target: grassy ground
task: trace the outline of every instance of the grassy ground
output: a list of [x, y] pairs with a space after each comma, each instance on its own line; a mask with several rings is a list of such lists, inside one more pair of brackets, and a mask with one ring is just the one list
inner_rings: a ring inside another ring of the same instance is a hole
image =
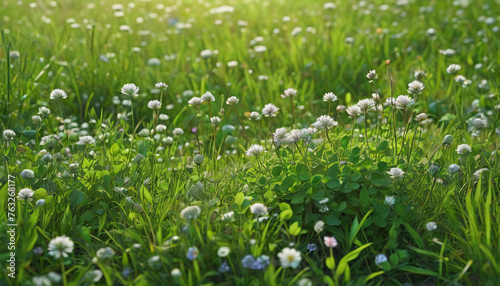
[[[1, 147], [4, 155], [0, 173], [1, 236], [0, 255], [4, 282], [10, 285], [147, 285], [151, 284], [186, 285], [469, 285], [495, 285], [500, 278], [499, 137], [500, 88], [498, 81], [500, 8], [499, 1], [336, 1], [332, 4], [321, 1], [141, 1], [120, 4], [113, 1], [4, 1], [0, 10], [0, 69]], [[8, 268], [13, 251], [11, 240], [15, 241], [15, 271]]]

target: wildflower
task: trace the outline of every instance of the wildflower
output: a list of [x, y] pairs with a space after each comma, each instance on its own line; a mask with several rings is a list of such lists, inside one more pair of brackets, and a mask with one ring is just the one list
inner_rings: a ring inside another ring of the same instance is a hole
[[472, 120], [472, 125], [477, 129], [479, 129], [487, 127], [488, 125], [487, 121], [480, 118], [476, 118]]
[[384, 204], [391, 206], [395, 204], [395, 197], [393, 196], [386, 196], [384, 202]]
[[327, 115], [323, 115], [318, 118], [317, 118], [316, 122], [312, 124], [315, 127], [319, 129], [330, 129], [330, 128], [335, 126], [339, 124], [329, 116]]
[[357, 104], [356, 105], [360, 108], [362, 112], [367, 112], [375, 106], [375, 101], [371, 98], [367, 99], [363, 99], [359, 100]]
[[231, 68], [238, 66], [238, 62], [236, 61], [231, 61], [227, 63], [227, 65], [230, 69]]
[[51, 113], [50, 109], [46, 107], [43, 107], [43, 106], [39, 108], [39, 115], [40, 115], [45, 118], [47, 116]]
[[346, 106], [342, 105], [338, 105], [336, 109], [338, 112], [342, 112], [346, 111], [347, 107], [346, 109]]
[[73, 252], [74, 243], [71, 239], [65, 236], [58, 236], [51, 240], [48, 246], [48, 253], [55, 258], [58, 259], [62, 257], [68, 257], [68, 254]]
[[396, 108], [405, 110], [413, 106], [414, 102], [414, 101], [410, 96], [406, 95], [399, 95], [396, 99]]
[[130, 96], [138, 96], [139, 88], [134, 84], [132, 83], [128, 83], [122, 86], [121, 93]]
[[307, 246], [308, 251], [311, 252], [316, 251], [317, 249], [317, 245], [314, 243], [309, 243]]
[[383, 263], [388, 261], [388, 259], [386, 255], [384, 254], [378, 254], [375, 258], [375, 262], [377, 266], [379, 266]]
[[286, 98], [293, 97], [297, 94], [297, 90], [296, 90], [292, 88], [287, 88], [289, 89], [284, 90], [284, 94], [281, 95], [282, 98]]
[[210, 119], [211, 125], [215, 127], [216, 126], [218, 126], [221, 120], [219, 117], [211, 117]]
[[215, 101], [215, 99], [214, 95], [209, 92], [204, 93], [201, 97], [202, 101], [205, 102]]
[[35, 172], [29, 169], [23, 169], [25, 170], [21, 171], [20, 176], [25, 179], [30, 179], [34, 178], [35, 174], [33, 173]]
[[61, 100], [67, 98], [67, 95], [65, 91], [61, 89], [55, 89], [51, 92], [50, 97], [50, 99], [55, 100]]
[[425, 77], [427, 76], [426, 72], [420, 69], [418, 69], [414, 72], [414, 76], [416, 80], [420, 80]]
[[456, 76], [455, 77], [455, 82], [460, 83], [458, 84], [463, 84], [467, 79], [463, 76], [462, 75], [458, 75]]
[[260, 118], [260, 114], [258, 112], [254, 111], [250, 113], [250, 118], [254, 120], [259, 120]]
[[451, 64], [446, 70], [448, 74], [456, 74], [461, 68], [461, 66], [457, 64]]
[[219, 272], [224, 273], [229, 272], [231, 269], [228, 264], [227, 262], [223, 262], [219, 268]]
[[323, 95], [323, 101], [328, 102], [333, 102], [338, 100], [337, 96], [333, 93], [332, 92], [328, 92]]
[[200, 56], [205, 59], [208, 58], [212, 57], [213, 53], [211, 50], [207, 49], [204, 50], [203, 49], [200, 53]]
[[325, 236], [324, 238], [324, 242], [325, 246], [329, 247], [330, 248], [336, 247], [338, 244], [337, 240], [332, 236], [333, 237]]
[[425, 120], [426, 118], [427, 120], [427, 114], [423, 113], [421, 113], [417, 115], [416, 118], [417, 122], [421, 122]]
[[161, 104], [160, 101], [156, 100], [152, 100], [148, 102], [148, 108], [153, 109], [159, 109], [161, 108]]
[[471, 152], [472, 151], [470, 146], [466, 144], [462, 144], [458, 146], [457, 147], [456, 152], [460, 155], [464, 156], [468, 156]]
[[173, 269], [172, 269], [170, 274], [171, 274], [172, 277], [177, 278], [182, 276], [182, 274], [180, 270], [181, 269], [175, 268]]
[[295, 130], [291, 130], [288, 134], [287, 132], [286, 139], [286, 141], [293, 144], [301, 140], [302, 136], [302, 131], [298, 129], [293, 129]]
[[353, 117], [356, 117], [360, 115], [361, 113], [361, 109], [360, 107], [356, 105], [351, 105], [353, 106], [348, 107], [346, 110], [349, 115]]
[[449, 135], [445, 135], [443, 140], [443, 144], [447, 144], [449, 145], [451, 144], [453, 140], [453, 136], [448, 134]]
[[438, 172], [439, 170], [439, 166], [434, 164], [431, 164], [430, 168], [429, 166], [429, 174], [431, 174], [431, 176], [435, 176]]
[[228, 98], [226, 102], [226, 104], [231, 105], [236, 105], [239, 101], [239, 99], [237, 97], [233, 96], [229, 98]]
[[186, 256], [189, 260], [193, 260], [196, 259], [199, 253], [198, 249], [194, 246], [193, 246], [189, 248], [186, 254]]
[[262, 110], [262, 114], [267, 117], [275, 117], [279, 109], [273, 104], [269, 103], [270, 104], [266, 104]]
[[298, 251], [294, 249], [288, 248], [284, 248], [278, 255], [281, 264], [283, 268], [287, 268], [290, 267], [294, 268], [294, 269], [298, 267], [301, 261], [301, 253]]
[[37, 125], [41, 123], [42, 122], [42, 118], [40, 116], [36, 115], [34, 115], [33, 117], [32, 115], [32, 120], [33, 124]]
[[77, 143], [82, 145], [86, 145], [93, 144], [95, 143], [95, 139], [91, 136], [87, 135], [83, 136], [81, 136], [79, 137], [79, 141]]
[[93, 282], [92, 284], [99, 281], [102, 278], [103, 274], [101, 270], [97, 269], [86, 272], [85, 274], [82, 278], [82, 282]]
[[449, 174], [453, 174], [459, 171], [460, 169], [460, 167], [456, 164], [451, 164], [448, 168], [448, 172]]
[[222, 215], [222, 220], [225, 221], [232, 221], [234, 218], [234, 211], [231, 211]]
[[189, 105], [194, 106], [200, 106], [202, 104], [203, 100], [201, 98], [197, 97], [192, 97], [194, 98], [191, 98], [188, 102]]
[[391, 178], [402, 178], [404, 176], [405, 172], [401, 170], [402, 169], [395, 167], [397, 168], [391, 168], [389, 172], [387, 172], [390, 176], [391, 174]]
[[20, 57], [20, 53], [21, 52], [17, 51], [12, 50], [14, 51], [9, 51], [9, 57], [13, 59], [21, 58]]
[[482, 173], [482, 172], [486, 171], [490, 171], [489, 170], [488, 168], [482, 168], [480, 169], [479, 169], [473, 173], [473, 179], [475, 180], [479, 180], [479, 178]]
[[3, 131], [3, 136], [4, 140], [9, 141], [15, 140], [14, 139], [16, 135], [16, 134], [13, 130], [9, 129], [7, 129]]
[[370, 70], [367, 74], [366, 76], [370, 81], [378, 78], [378, 77], [375, 70]]
[[270, 259], [266, 256], [262, 255], [256, 259], [251, 255], [246, 255], [241, 261], [244, 268], [256, 270], [260, 270], [265, 268], [270, 263]]
[[18, 199], [21, 200], [32, 200], [32, 198], [34, 194], [33, 190], [32, 190], [29, 188], [23, 188], [25, 189], [21, 189], [18, 193]]
[[188, 206], [181, 211], [181, 217], [182, 217], [187, 220], [195, 220], [201, 213], [201, 209], [197, 206]]
[[248, 157], [255, 156], [260, 154], [265, 150], [263, 146], [256, 144], [252, 144], [246, 152], [246, 154]]
[[426, 224], [426, 228], [428, 231], [432, 231], [437, 229], [437, 224], [434, 222], [429, 222]]
[[98, 250], [97, 249], [96, 256], [97, 258], [102, 261], [105, 260], [112, 258], [115, 254], [115, 252], [112, 248], [108, 247], [104, 247], [106, 248], [102, 248]]
[[319, 220], [315, 223], [314, 227], [314, 231], [318, 233], [318, 234], [323, 231], [325, 224], [323, 221]]
[[422, 82], [415, 80], [408, 84], [408, 93], [415, 95], [417, 94], [421, 94], [424, 88], [424, 86]]
[[393, 97], [388, 97], [386, 100], [386, 104], [392, 106], [393, 108], [396, 104], [396, 99]]
[[255, 203], [250, 206], [251, 213], [255, 214], [256, 215], [267, 215], [268, 211], [267, 207], [264, 204], [260, 203]]
[[184, 131], [180, 128], [175, 128], [173, 131], [173, 135], [178, 136], [183, 135], [184, 133]]
[[279, 128], [277, 129], [276, 130], [274, 134], [273, 132], [273, 141], [277, 148], [278, 147], [282, 145], [282, 144], [286, 142], [286, 137], [288, 130], [285, 128]]
[[158, 268], [162, 265], [160, 256], [156, 255], [151, 257], [148, 260], [148, 265], [152, 268]]
[[155, 84], [155, 87], [160, 90], [161, 90], [161, 91], [166, 89], [169, 86], [167, 85], [166, 84], [162, 82], [159, 82]]
[[160, 125], [157, 125], [155, 130], [157, 133], [161, 133], [166, 131], [167, 128], [166, 125], [162, 124], [158, 124]]
[[[301, 278], [297, 283], [298, 286], [313, 286], [313, 285], [312, 281], [308, 278]], [[334, 9], [332, 8], [324, 8], [327, 9]], [[334, 5], [336, 4], [330, 3]], [[328, 4], [327, 2], [325, 5]]]
[[225, 246], [223, 246], [218, 249], [217, 254], [220, 257], [226, 257], [230, 252], [230, 248]]

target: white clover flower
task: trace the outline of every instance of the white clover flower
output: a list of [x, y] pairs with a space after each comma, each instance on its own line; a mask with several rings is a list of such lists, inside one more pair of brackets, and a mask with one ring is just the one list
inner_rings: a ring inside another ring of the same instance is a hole
[[284, 143], [286, 143], [286, 137], [288, 130], [285, 128], [279, 128], [277, 129], [276, 130], [274, 134], [273, 132], [273, 140], [274, 144], [278, 147], [282, 145]]
[[448, 172], [449, 174], [453, 174], [459, 171], [460, 169], [460, 167], [456, 164], [451, 164], [448, 168]]
[[408, 93], [415, 95], [417, 94], [421, 94], [424, 88], [424, 84], [422, 82], [415, 80], [408, 84]]
[[233, 96], [229, 98], [228, 98], [226, 102], [226, 104], [231, 105], [236, 105], [239, 101], [239, 99], [237, 97]]
[[462, 75], [459, 75], [455, 76], [455, 82], [460, 83], [458, 84], [463, 84], [467, 79]]
[[296, 90], [292, 88], [287, 88], [289, 89], [284, 90], [284, 94], [281, 95], [282, 98], [286, 98], [293, 97], [297, 94], [297, 90]]
[[202, 99], [204, 103], [205, 102], [215, 101], [215, 96], [209, 92], [208, 91], [206, 92], [201, 96], [201, 101]]
[[487, 121], [480, 118], [475, 118], [474, 120], [473, 118], [472, 125], [477, 129], [479, 129], [486, 128], [488, 125]]
[[16, 51], [12, 50], [14, 51], [9, 51], [9, 57], [13, 59], [21, 58], [19, 57], [21, 56], [19, 51]]
[[267, 51], [267, 47], [261, 45], [257, 45], [255, 46], [254, 47], [254, 52], [258, 53], [262, 53], [266, 51]]
[[231, 211], [222, 215], [222, 220], [225, 221], [232, 221], [234, 218], [234, 211]]
[[181, 216], [182, 217], [187, 220], [195, 220], [201, 213], [201, 209], [197, 206], [188, 206], [182, 210], [180, 214]]
[[375, 262], [377, 266], [379, 266], [383, 263], [388, 261], [388, 259], [386, 255], [384, 254], [378, 254], [375, 258]]
[[230, 248], [226, 246], [223, 246], [218, 249], [217, 254], [220, 257], [224, 257], [228, 256], [230, 252]]
[[158, 126], [156, 126], [156, 132], [159, 133], [165, 132], [166, 129], [167, 131], [167, 126], [166, 126], [163, 124], [158, 124]]
[[428, 28], [426, 32], [426, 35], [429, 37], [431, 37], [435, 35], [436, 34], [436, 30], [433, 28]]
[[416, 118], [417, 122], [421, 122], [425, 120], [426, 118], [427, 120], [427, 114], [423, 113], [419, 113], [421, 114], [416, 115]]
[[457, 64], [451, 64], [446, 70], [448, 74], [456, 74], [461, 68], [461, 66]]
[[338, 100], [337, 96], [333, 93], [332, 92], [328, 92], [323, 95], [323, 101], [328, 102], [333, 102]]
[[325, 236], [324, 238], [324, 242], [325, 246], [327, 246], [329, 248], [333, 248], [337, 246], [338, 244], [338, 243], [335, 237], [331, 236], [332, 237], [328, 236]]
[[388, 97], [386, 100], [386, 104], [392, 106], [393, 108], [396, 104], [396, 99], [393, 97]]
[[16, 135], [16, 134], [13, 130], [9, 129], [7, 129], [3, 131], [3, 136], [4, 140], [9, 141], [15, 140], [14, 139]]
[[33, 117], [32, 115], [32, 120], [33, 124], [37, 125], [41, 123], [42, 122], [42, 118], [40, 116], [36, 115], [34, 115]]
[[231, 61], [227, 63], [227, 65], [230, 69], [231, 68], [238, 66], [238, 62], [236, 61]]
[[18, 193], [18, 199], [21, 200], [29, 200], [31, 201], [34, 194], [33, 190], [29, 188], [23, 188], [25, 189], [21, 189]]
[[323, 5], [323, 9], [328, 10], [332, 10], [336, 8], [336, 5], [335, 4], [331, 2], [328, 2]]
[[91, 136], [87, 135], [83, 136], [80, 136], [79, 138], [79, 142], [78, 140], [77, 144], [86, 145], [93, 144], [95, 143], [95, 139]]
[[111, 258], [115, 255], [115, 251], [112, 248], [108, 247], [104, 247], [106, 248], [101, 248], [96, 252], [96, 256], [98, 259], [99, 260], [106, 260]]
[[152, 100], [148, 102], [148, 108], [155, 110], [155, 109], [157, 110], [161, 108], [161, 102], [158, 100]]
[[405, 173], [405, 172], [400, 169], [401, 168], [395, 167], [397, 168], [391, 168], [389, 172], [386, 172], [393, 178], [403, 178]]
[[266, 104], [262, 110], [262, 114], [267, 117], [275, 117], [277, 112], [279, 111], [279, 107], [278, 109], [274, 104], [268, 103], [270, 104]]
[[259, 120], [260, 118], [260, 114], [258, 112], [254, 111], [250, 113], [250, 118], [254, 120]]
[[320, 129], [330, 129], [330, 128], [335, 126], [339, 124], [329, 116], [327, 115], [323, 115], [318, 118], [317, 118], [316, 122], [312, 124], [315, 128]]
[[375, 103], [374, 99], [370, 98], [366, 99], [360, 99], [356, 105], [357, 106], [361, 109], [362, 112], [367, 112], [375, 107]]
[[434, 222], [429, 222], [426, 224], [426, 228], [428, 231], [432, 231], [437, 229], [437, 224]]
[[203, 102], [202, 98], [196, 97], [192, 97], [194, 98], [191, 98], [188, 102], [189, 105], [194, 106], [200, 106]]
[[475, 180], [479, 180], [479, 178], [482, 173], [482, 172], [486, 171], [490, 171], [489, 170], [488, 168], [482, 168], [480, 169], [479, 169], [473, 173], [473, 179]]
[[418, 80], [420, 80], [425, 77], [426, 77], [427, 73], [426, 75], [426, 72], [420, 69], [417, 69], [414, 73], [414, 77]]
[[44, 108], [43, 106], [39, 108], [39, 115], [43, 116], [44, 117], [48, 116], [51, 113], [49, 108], [45, 107]]
[[177, 278], [181, 277], [182, 275], [181, 271], [179, 270], [181, 269], [175, 268], [171, 270], [171, 273], [172, 277]]
[[207, 49], [204, 50], [203, 49], [200, 53], [200, 56], [205, 59], [208, 58], [212, 57], [213, 53], [211, 50]]
[[210, 119], [211, 125], [215, 127], [216, 126], [218, 126], [221, 120], [219, 117], [211, 117]]
[[61, 89], [55, 89], [51, 92], [50, 97], [50, 99], [55, 100], [61, 100], [67, 98], [67, 95], [65, 91]]
[[414, 101], [410, 96], [406, 95], [399, 95], [396, 99], [396, 108], [399, 109], [405, 110], [409, 108], [414, 105]]
[[297, 142], [301, 140], [303, 135], [301, 130], [298, 129], [294, 129], [287, 133], [286, 138], [285, 140], [290, 143], [292, 144]]
[[295, 249], [288, 248], [284, 248], [278, 255], [281, 264], [283, 268], [287, 268], [290, 267], [294, 268], [294, 269], [298, 267], [302, 259], [301, 257], [301, 253]]
[[62, 257], [68, 257], [68, 254], [73, 252], [74, 243], [71, 239], [63, 235], [64, 236], [58, 236], [51, 240], [48, 246], [48, 253], [56, 259], [58, 259]]
[[462, 144], [458, 146], [457, 147], [456, 152], [460, 155], [464, 156], [468, 156], [471, 152], [472, 151], [470, 146], [467, 144]]
[[21, 171], [20, 176], [25, 179], [31, 179], [35, 177], [34, 171], [33, 171], [30, 169], [23, 169], [25, 170]]
[[362, 112], [360, 107], [356, 105], [352, 105], [347, 108], [346, 111], [350, 116], [355, 117], [359, 116], [361, 113]]
[[255, 156], [261, 154], [265, 150], [263, 146], [256, 144], [252, 144], [246, 152], [246, 154], [248, 157]]
[[139, 89], [136, 85], [132, 83], [128, 83], [123, 86], [121, 90], [121, 93], [125, 95], [137, 97], [138, 95]]
[[315, 223], [314, 227], [314, 231], [318, 233], [322, 232], [324, 228], [325, 224], [323, 221], [319, 220]]
[[371, 70], [367, 73], [366, 77], [370, 80], [373, 80], [378, 78], [378, 77], [375, 70]]
[[184, 134], [184, 131], [180, 128], [176, 128], [172, 131], [173, 135], [178, 136], [179, 136]]
[[160, 90], [164, 90], [169, 86], [167, 85], [166, 84], [162, 82], [159, 82], [155, 84], [155, 87]]
[[384, 204], [391, 206], [395, 204], [395, 196], [386, 196], [384, 202]]
[[268, 211], [267, 207], [264, 204], [260, 203], [255, 203], [250, 206], [251, 213], [257, 215], [267, 215]]

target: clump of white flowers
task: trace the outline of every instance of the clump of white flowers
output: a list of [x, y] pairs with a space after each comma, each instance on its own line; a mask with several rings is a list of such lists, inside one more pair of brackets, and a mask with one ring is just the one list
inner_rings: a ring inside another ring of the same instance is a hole
[[410, 108], [410, 107], [414, 105], [414, 101], [410, 96], [406, 95], [399, 95], [396, 99], [396, 107], [397, 109], [406, 110]]
[[209, 92], [204, 93], [201, 97], [202, 101], [205, 102], [215, 101], [215, 98], [213, 94]]
[[393, 168], [391, 168], [390, 171], [386, 172], [392, 177], [390, 178], [403, 178], [405, 173], [404, 171], [397, 167]]
[[152, 100], [148, 102], [148, 108], [155, 110], [157, 110], [161, 108], [161, 102], [158, 100]]
[[328, 92], [323, 95], [323, 101], [328, 102], [333, 102], [338, 100], [337, 96], [333, 93], [332, 92]]
[[180, 128], [176, 128], [172, 131], [173, 135], [178, 136], [179, 136], [184, 134], [184, 131]]
[[246, 152], [246, 156], [251, 157], [251, 156], [255, 156], [260, 154], [265, 150], [263, 146], [256, 144], [252, 144]]
[[314, 227], [314, 231], [317, 233], [319, 233], [323, 231], [325, 224], [323, 221], [319, 220], [315, 223]]
[[226, 102], [226, 104], [231, 105], [236, 105], [239, 101], [239, 99], [237, 97], [233, 96], [229, 98], [228, 98]]
[[360, 107], [357, 105], [352, 105], [347, 108], [346, 111], [350, 116], [355, 117], [359, 116], [361, 113], [362, 112]]
[[464, 156], [468, 156], [471, 152], [472, 151], [470, 146], [467, 144], [460, 144], [462, 145], [458, 145], [456, 151], [459, 155]]
[[95, 139], [91, 136], [87, 135], [83, 136], [80, 136], [79, 138], [79, 142], [78, 140], [77, 144], [84, 145], [94, 144], [95, 143]]
[[289, 89], [284, 90], [284, 94], [281, 95], [282, 98], [287, 98], [296, 96], [297, 92], [298, 91], [292, 88], [287, 88]]
[[29, 188], [23, 188], [25, 189], [21, 189], [18, 193], [18, 199], [21, 200], [29, 200], [31, 201], [34, 194], [33, 190]]
[[421, 94], [424, 88], [424, 84], [421, 82], [417, 80], [415, 80], [408, 84], [408, 93], [415, 95], [420, 94]]
[[312, 124], [315, 128], [320, 129], [329, 129], [339, 124], [329, 116], [327, 115], [323, 115], [319, 117], [318, 117], [315, 123]]
[[366, 75], [366, 76], [370, 81], [378, 78], [378, 75], [377, 75], [375, 70], [370, 70]]
[[216, 126], [218, 126], [221, 120], [219, 117], [211, 117], [210, 119], [211, 125], [215, 127]]
[[255, 203], [250, 206], [251, 213], [257, 215], [267, 215], [268, 211], [267, 207], [264, 204], [260, 203]]
[[262, 114], [267, 117], [275, 117], [277, 112], [279, 111], [279, 107], [278, 109], [274, 104], [268, 103], [270, 104], [266, 104], [262, 110]]
[[459, 70], [460, 72], [461, 66], [457, 64], [451, 64], [451, 66], [450, 64], [446, 70], [448, 74], [453, 74], [453, 75], [457, 73]]
[[434, 222], [429, 222], [426, 224], [426, 228], [428, 231], [432, 231], [437, 229], [437, 224]]
[[15, 139], [16, 134], [13, 130], [9, 129], [7, 129], [3, 131], [3, 139], [7, 141], [11, 141]]

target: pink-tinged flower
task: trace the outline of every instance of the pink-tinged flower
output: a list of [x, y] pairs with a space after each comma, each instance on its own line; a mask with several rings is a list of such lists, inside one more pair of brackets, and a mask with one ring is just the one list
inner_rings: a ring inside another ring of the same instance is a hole
[[332, 248], [337, 246], [338, 244], [337, 240], [332, 236], [333, 237], [325, 236], [324, 238], [324, 242], [327, 247]]

